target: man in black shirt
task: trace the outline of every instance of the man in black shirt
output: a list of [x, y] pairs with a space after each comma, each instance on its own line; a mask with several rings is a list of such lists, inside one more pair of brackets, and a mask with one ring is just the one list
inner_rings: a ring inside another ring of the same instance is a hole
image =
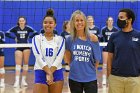
[[122, 30], [112, 34], [109, 40], [108, 45], [108, 55], [107, 70], [109, 81], [109, 93], [140, 93], [140, 32], [136, 31], [132, 26], [134, 22], [135, 18], [135, 15], [133, 11], [129, 9], [121, 9], [119, 12], [117, 23], [118, 27]]

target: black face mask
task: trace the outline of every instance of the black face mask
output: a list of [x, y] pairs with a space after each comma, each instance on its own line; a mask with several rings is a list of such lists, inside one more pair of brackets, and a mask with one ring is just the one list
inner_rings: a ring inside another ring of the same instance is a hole
[[122, 20], [118, 19], [117, 22], [117, 26], [120, 28], [125, 28], [126, 24], [127, 26], [127, 21], [126, 20]]

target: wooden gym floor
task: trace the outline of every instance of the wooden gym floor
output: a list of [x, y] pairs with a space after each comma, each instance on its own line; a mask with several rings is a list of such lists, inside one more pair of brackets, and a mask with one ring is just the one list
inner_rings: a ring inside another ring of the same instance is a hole
[[[14, 81], [15, 79], [14, 77], [15, 73], [14, 69], [8, 68], [6, 68], [5, 80], [6, 86], [5, 88], [0, 88], [0, 93], [32, 93], [33, 89], [34, 74], [33, 68], [31, 67], [30, 69], [27, 77], [28, 87], [18, 88], [13, 88]], [[107, 88], [104, 84], [104, 86], [101, 84], [102, 78], [101, 79], [102, 75], [101, 70], [98, 70], [98, 76], [97, 74], [98, 78], [98, 84], [99, 90], [98, 88], [98, 93], [107, 93]], [[67, 83], [68, 76], [68, 72], [64, 72], [64, 75], [65, 77], [63, 91], [62, 93], [70, 93], [68, 86], [68, 81]]]

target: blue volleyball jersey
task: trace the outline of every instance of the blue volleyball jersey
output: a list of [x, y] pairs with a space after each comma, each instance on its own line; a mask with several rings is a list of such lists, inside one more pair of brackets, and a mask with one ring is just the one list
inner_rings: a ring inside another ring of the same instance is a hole
[[134, 30], [130, 32], [126, 32], [120, 31], [112, 34], [109, 40], [108, 45], [108, 52], [113, 53], [114, 56], [112, 64], [112, 70], [111, 74], [119, 76], [130, 77], [136, 76], [140, 76], [140, 32], [139, 32], [135, 30]]
[[72, 55], [72, 59], [70, 65], [70, 71], [69, 78], [76, 81], [81, 82], [87, 82], [92, 81], [97, 79], [96, 77], [95, 62], [96, 60], [100, 60], [100, 55], [101, 54], [97, 55], [94, 54], [98, 52], [96, 51], [100, 51], [99, 45], [97, 41], [97, 43], [96, 48], [98, 49], [94, 49], [95, 45], [95, 43], [94, 43], [88, 39], [85, 41], [78, 38], [76, 40], [72, 41], [71, 37], [70, 37], [66, 39], [66, 49], [70, 51]]
[[26, 25], [24, 29], [22, 29], [18, 26], [16, 26], [12, 28], [6, 32], [6, 36], [13, 39], [17, 38], [17, 43], [28, 43], [28, 38], [30, 38], [34, 37], [37, 33], [32, 27]]
[[0, 44], [3, 44], [5, 41], [5, 35], [3, 31], [0, 31]]
[[[5, 42], [5, 35], [3, 31], [0, 31], [0, 44], [6, 43]], [[4, 49], [2, 48], [0, 48], [0, 56], [4, 56]]]
[[102, 41], [100, 42], [108, 42], [109, 39], [112, 33], [117, 32], [119, 30], [115, 27], [114, 26], [112, 30], [109, 30], [107, 26], [106, 26], [104, 27], [103, 27], [101, 31]]
[[66, 39], [70, 34], [71, 33], [69, 33], [65, 31], [64, 30], [61, 34], [62, 37]]
[[100, 31], [98, 27], [96, 25], [95, 27], [91, 29], [90, 27], [89, 29], [89, 33], [95, 34], [99, 39], [100, 35]]

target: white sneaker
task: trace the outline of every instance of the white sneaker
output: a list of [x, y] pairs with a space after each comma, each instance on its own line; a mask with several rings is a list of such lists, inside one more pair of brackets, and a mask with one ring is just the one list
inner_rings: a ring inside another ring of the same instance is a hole
[[106, 75], [103, 75], [102, 78], [102, 85], [106, 85], [107, 84], [107, 80]]
[[16, 80], [13, 87], [16, 88], [20, 88], [19, 82], [17, 81]]
[[106, 85], [106, 79], [103, 79], [102, 84], [102, 85]]
[[21, 85], [21, 87], [27, 87], [28, 85], [26, 81], [24, 80], [22, 80]]
[[5, 83], [3, 82], [0, 83], [0, 88], [5, 88]]

